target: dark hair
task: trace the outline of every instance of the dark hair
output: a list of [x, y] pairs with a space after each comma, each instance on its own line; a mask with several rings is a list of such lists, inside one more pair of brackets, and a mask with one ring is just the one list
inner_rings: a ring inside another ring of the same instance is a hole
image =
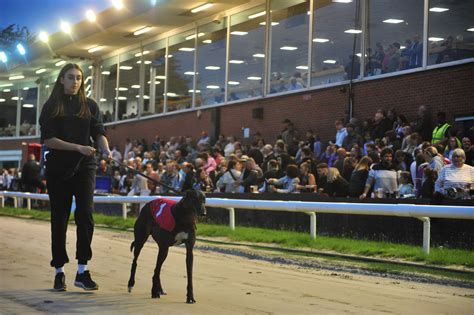
[[286, 167], [286, 175], [291, 178], [295, 178], [298, 177], [298, 169], [296, 165], [292, 164], [291, 164]]
[[393, 156], [393, 150], [390, 148], [385, 148], [381, 151], [380, 156], [383, 158], [385, 155], [390, 154]]
[[329, 167], [327, 163], [318, 163], [316, 168], [319, 169], [323, 168], [327, 168]]
[[48, 100], [48, 102], [54, 103], [55, 107], [52, 112], [51, 117], [64, 116], [64, 105], [63, 101], [65, 96], [63, 84], [61, 82], [61, 78], [64, 78], [67, 72], [72, 69], [75, 69], [81, 72], [81, 85], [79, 89], [78, 93], [80, 108], [79, 112], [76, 116], [83, 118], [87, 118], [91, 116], [91, 112], [87, 103], [87, 98], [85, 94], [84, 81], [84, 72], [80, 66], [76, 64], [70, 63], [64, 66], [61, 70], [57, 78], [51, 94]]

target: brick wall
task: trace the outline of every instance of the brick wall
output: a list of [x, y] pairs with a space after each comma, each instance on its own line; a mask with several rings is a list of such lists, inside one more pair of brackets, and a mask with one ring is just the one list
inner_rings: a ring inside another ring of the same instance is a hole
[[[354, 84], [354, 116], [363, 119], [372, 117], [378, 108], [388, 109], [394, 106], [398, 113], [402, 113], [410, 120], [415, 119], [418, 106], [427, 105], [434, 118], [436, 111], [447, 111], [450, 123], [457, 114], [474, 114], [474, 63], [461, 65], [382, 79], [368, 81]], [[332, 139], [335, 133], [334, 120], [345, 116], [348, 99], [348, 92], [341, 92], [341, 86], [247, 102], [220, 107], [220, 118], [221, 134], [242, 136], [242, 128], [250, 128], [252, 134], [259, 131], [267, 142], [273, 142], [283, 127], [282, 121], [288, 117], [303, 134], [308, 129], [313, 129], [325, 141]], [[191, 135], [197, 138], [202, 130], [212, 131], [211, 109], [202, 110], [202, 115], [198, 118], [196, 111], [112, 126], [107, 129], [110, 144], [116, 144], [123, 149], [126, 138], [145, 138], [150, 144], [156, 134], [160, 134], [164, 140], [173, 135]], [[19, 149], [21, 142], [39, 142], [35, 140], [0, 141], [2, 150]], [[263, 107], [263, 119], [252, 119], [252, 109]]]

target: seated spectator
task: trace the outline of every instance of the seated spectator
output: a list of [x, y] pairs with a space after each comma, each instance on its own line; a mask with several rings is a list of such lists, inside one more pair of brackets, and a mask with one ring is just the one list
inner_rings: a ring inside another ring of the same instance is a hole
[[269, 180], [267, 179], [274, 178], [279, 178], [284, 176], [283, 172], [280, 169], [279, 164], [276, 159], [271, 159], [273, 160], [268, 161], [267, 166], [267, 170], [264, 174], [264, 179]]
[[395, 153], [395, 163], [398, 171], [409, 171], [409, 168], [411, 164], [412, 160], [411, 161], [411, 156], [401, 150], [397, 150]]
[[322, 163], [326, 163], [331, 168], [338, 156], [336, 152], [336, 146], [332, 144], [329, 144], [326, 148], [325, 152], [321, 155], [320, 162]]
[[[169, 186], [175, 189], [179, 189], [180, 175], [178, 171], [177, 166], [175, 161], [169, 161], [166, 165], [165, 167], [165, 171], [161, 177], [161, 181], [168, 186]], [[169, 189], [164, 186], [161, 188], [163, 193], [165, 193], [169, 192]]]
[[455, 137], [451, 137], [448, 139], [448, 143], [444, 151], [444, 156], [451, 161], [452, 161], [452, 155], [455, 149], [461, 147], [461, 142]]
[[255, 163], [254, 159], [244, 156], [242, 160], [241, 160], [244, 164], [244, 168], [241, 174], [241, 178], [236, 182], [243, 187], [240, 188], [244, 192], [251, 192], [250, 186], [259, 186], [263, 177], [263, 173], [259, 166]]
[[435, 191], [443, 196], [451, 198], [465, 198], [469, 197], [469, 191], [474, 185], [474, 167], [465, 164], [466, 157], [465, 153], [462, 149], [458, 148], [454, 150], [452, 157], [452, 164], [443, 167], [439, 173], [438, 179], [435, 184]]
[[437, 180], [438, 176], [437, 172], [436, 172], [428, 167], [427, 167], [423, 169], [424, 174], [423, 175], [423, 179], [420, 190], [419, 195], [420, 198], [427, 198], [431, 199], [434, 195], [435, 183]]
[[357, 164], [354, 169], [351, 176], [349, 183], [349, 197], [359, 197], [363, 193], [365, 185], [368, 175], [369, 171], [372, 161], [369, 156], [364, 156]]
[[184, 172], [184, 181], [181, 182], [180, 191], [184, 192], [184, 191], [193, 189], [195, 186], [196, 180], [196, 176], [193, 164], [186, 162], [183, 165], [182, 169]]
[[324, 189], [324, 193], [331, 197], [347, 197], [348, 195], [349, 184], [340, 174], [337, 168], [332, 167], [328, 169], [327, 179], [327, 183]]
[[383, 139], [383, 141], [385, 145], [385, 147], [390, 148], [395, 152], [401, 148], [401, 144], [400, 140], [396, 137], [396, 134], [394, 130], [388, 130], [387, 132], [386, 130], [385, 136]]
[[300, 177], [299, 175], [300, 182], [297, 186], [297, 190], [303, 193], [311, 192], [315, 192], [317, 187], [316, 183], [316, 179], [314, 175], [310, 172], [310, 164], [307, 162], [303, 162], [300, 166], [299, 168], [300, 172]]
[[424, 152], [425, 152], [428, 158], [428, 166], [429, 168], [437, 173], [444, 167], [444, 158], [439, 154], [437, 149], [433, 146], [429, 146], [431, 147], [426, 148]]
[[357, 163], [357, 160], [351, 157], [347, 157], [344, 159], [342, 177], [347, 181], [349, 182], [351, 178], [351, 175]]
[[333, 167], [335, 167], [339, 170], [339, 174], [343, 172], [344, 161], [347, 156], [347, 153], [345, 149], [344, 148], [340, 148], [336, 150], [337, 156], [337, 158], [333, 165]]
[[463, 138], [462, 139], [462, 148], [464, 151], [466, 156], [466, 160], [465, 164], [469, 165], [474, 166], [474, 145], [471, 144], [471, 141], [469, 137], [465, 137]]
[[[402, 151], [406, 152], [406, 153], [414, 155], [413, 154], [414, 150], [417, 148], [420, 143], [419, 142], [420, 137], [418, 133], [413, 133], [409, 135], [408, 135], [403, 139], [402, 144]], [[406, 126], [407, 130], [411, 127]], [[405, 128], [404, 131], [405, 133]]]
[[239, 192], [239, 187], [238, 180], [241, 175], [241, 171], [242, 167], [240, 162], [236, 160], [229, 160], [226, 171], [218, 180], [216, 185], [220, 191], [230, 193], [234, 193]]
[[102, 159], [99, 163], [99, 167], [98, 167], [96, 172], [97, 176], [101, 176], [112, 177], [112, 170], [110, 166], [108, 165], [106, 161]]
[[210, 192], [214, 191], [214, 187], [213, 183], [208, 174], [203, 168], [199, 168], [196, 172], [196, 176], [197, 178], [194, 187], [195, 190], [200, 190], [204, 192]]
[[394, 193], [398, 188], [398, 175], [397, 171], [392, 162], [393, 158], [393, 150], [389, 148], [384, 148], [380, 155], [381, 159], [381, 163], [375, 164], [369, 172], [364, 191], [360, 196], [361, 200], [362, 199], [366, 198], [368, 193], [372, 187], [374, 191], [381, 189], [384, 196], [389, 193], [390, 194]]
[[411, 183], [410, 172], [404, 171], [403, 170], [400, 174], [400, 179], [399, 177], [400, 184], [398, 188], [399, 192], [399, 195], [402, 197], [409, 195], [414, 195], [414, 187]]
[[390, 120], [386, 117], [384, 111], [382, 110], [378, 110], [375, 115], [374, 118], [374, 124], [371, 131], [371, 139], [382, 139], [387, 131], [392, 129], [392, 124]]
[[329, 169], [328, 164], [324, 163], [319, 163], [317, 166], [317, 180], [318, 192], [320, 192], [324, 191], [325, 188], [327, 183], [327, 176]]
[[[296, 188], [299, 183], [298, 173], [298, 169], [296, 165], [291, 164], [286, 167], [286, 176], [279, 179], [271, 178], [266, 182], [270, 185], [269, 190], [270, 192], [287, 193], [292, 193], [297, 192], [297, 188]], [[277, 189], [275, 186], [281, 187]]]

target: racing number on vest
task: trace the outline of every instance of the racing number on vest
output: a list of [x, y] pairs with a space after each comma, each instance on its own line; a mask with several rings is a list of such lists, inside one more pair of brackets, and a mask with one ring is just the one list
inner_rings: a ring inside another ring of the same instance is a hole
[[163, 211], [163, 209], [168, 205], [165, 203], [161, 203], [160, 208], [160, 210], [156, 213], [155, 217], [158, 218], [161, 214]]

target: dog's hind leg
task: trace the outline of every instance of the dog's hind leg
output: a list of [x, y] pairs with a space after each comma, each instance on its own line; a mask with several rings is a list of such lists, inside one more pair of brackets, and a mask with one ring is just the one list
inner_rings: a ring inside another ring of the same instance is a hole
[[135, 223], [134, 230], [134, 240], [131, 245], [131, 250], [133, 250], [134, 256], [131, 268], [131, 272], [130, 277], [128, 283], [128, 291], [131, 292], [135, 283], [135, 276], [137, 265], [137, 260], [141, 251], [151, 232], [152, 226], [151, 228], [149, 211], [146, 204], [142, 210], [140, 214]]
[[152, 284], [151, 297], [154, 298], [160, 298], [160, 295], [166, 295], [161, 284], [161, 282], [160, 275], [162, 266], [167, 257], [169, 250], [169, 246], [167, 246], [163, 244], [159, 247], [159, 250], [157, 260], [152, 281], [153, 285]]
[[187, 296], [186, 303], [191, 304], [197, 303], [196, 302], [195, 298], [194, 300], [193, 287], [193, 282], [192, 278], [193, 272], [193, 249], [195, 241], [195, 237], [194, 234], [191, 238], [186, 241], [186, 258], [187, 280]]

